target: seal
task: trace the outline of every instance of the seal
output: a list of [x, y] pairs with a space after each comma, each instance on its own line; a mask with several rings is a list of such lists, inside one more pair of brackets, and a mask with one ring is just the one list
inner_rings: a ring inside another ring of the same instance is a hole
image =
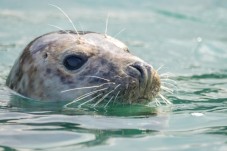
[[37, 38], [28, 44], [13, 66], [6, 81], [6, 86], [24, 96], [38, 100], [51, 101], [64, 101], [75, 100], [79, 101], [86, 100], [92, 102], [96, 105], [102, 102], [108, 103], [116, 101], [123, 103], [138, 103], [151, 101], [160, 92], [160, 80], [159, 76], [152, 66], [141, 59], [131, 54], [127, 46], [119, 40], [107, 35], [88, 31], [83, 31], [76, 32], [69, 30], [59, 31], [48, 33]]

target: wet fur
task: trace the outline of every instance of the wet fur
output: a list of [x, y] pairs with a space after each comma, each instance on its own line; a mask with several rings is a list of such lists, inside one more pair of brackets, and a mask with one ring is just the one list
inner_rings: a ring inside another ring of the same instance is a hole
[[[99, 94], [103, 93], [96, 99], [100, 99], [105, 94], [106, 94], [115, 88], [117, 84], [120, 84], [116, 91], [105, 98], [109, 99], [118, 93], [118, 100], [120, 100], [128, 103], [137, 102], [139, 97], [145, 98], [150, 100], [157, 95], [160, 90], [160, 80], [158, 75], [152, 67], [137, 57], [130, 54], [126, 46], [120, 47], [123, 45], [118, 46], [118, 40], [117, 42], [109, 40], [105, 35], [99, 34], [92, 32], [85, 32], [63, 31], [59, 31], [46, 34], [37, 38], [27, 45], [22, 54], [15, 63], [8, 77], [6, 84], [12, 89], [25, 96], [40, 100], [72, 100], [92, 90], [83, 90], [71, 92], [63, 94], [59, 93], [63, 90], [79, 87], [96, 85], [104, 83], [102, 80], [89, 77], [91, 75], [105, 78], [115, 83], [107, 85], [108, 89], [99, 93]], [[85, 65], [75, 72], [69, 71], [64, 68], [62, 64], [62, 60], [66, 55], [71, 53], [75, 53], [89, 57], [89, 59]], [[128, 66], [137, 63], [142, 64], [152, 72], [150, 79], [147, 83], [141, 86], [137, 78], [135, 78], [134, 72], [130, 73]], [[91, 43], [87, 39], [82, 36], [88, 34], [97, 34], [97, 38], [99, 38], [105, 42], [106, 40], [106, 47], [112, 50], [107, 50], [102, 46]], [[70, 36], [75, 36], [77, 40], [73, 40]], [[81, 37], [78, 37], [78, 32]], [[95, 97], [94, 95], [89, 98]]]

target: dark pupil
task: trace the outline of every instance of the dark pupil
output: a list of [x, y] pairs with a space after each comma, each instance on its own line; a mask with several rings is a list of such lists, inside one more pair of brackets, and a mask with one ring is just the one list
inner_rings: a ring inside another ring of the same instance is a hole
[[77, 56], [73, 55], [69, 56], [68, 56], [65, 58], [63, 63], [65, 67], [69, 70], [74, 70], [78, 69], [84, 64], [84, 60], [81, 58]]

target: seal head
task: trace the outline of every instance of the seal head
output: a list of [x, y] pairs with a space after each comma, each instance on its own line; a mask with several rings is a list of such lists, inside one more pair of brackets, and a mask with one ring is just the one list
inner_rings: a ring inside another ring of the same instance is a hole
[[159, 76], [152, 66], [148, 64], [139, 58], [129, 53], [127, 46], [118, 40], [106, 35], [92, 32], [77, 32], [70, 31], [59, 31], [46, 34], [37, 38], [29, 43], [13, 66], [6, 82], [6, 85], [15, 91], [27, 97], [39, 100], [52, 101], [64, 101], [73, 100], [80, 97], [84, 97], [98, 103], [104, 100], [111, 100], [115, 99], [119, 102], [126, 103], [142, 102], [142, 100], [150, 101], [160, 92], [160, 80]]

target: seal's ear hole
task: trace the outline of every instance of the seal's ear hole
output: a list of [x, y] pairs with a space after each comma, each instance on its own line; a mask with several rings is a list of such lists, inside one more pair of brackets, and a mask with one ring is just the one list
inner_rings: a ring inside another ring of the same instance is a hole
[[45, 52], [43, 55], [43, 57], [45, 60], [48, 56], [49, 55]]
[[69, 55], [65, 57], [63, 61], [63, 65], [64, 65], [66, 69], [71, 70], [76, 70], [83, 66], [87, 60], [87, 59], [84, 58], [80, 56], [76, 55], [72, 54], [74, 55]]

